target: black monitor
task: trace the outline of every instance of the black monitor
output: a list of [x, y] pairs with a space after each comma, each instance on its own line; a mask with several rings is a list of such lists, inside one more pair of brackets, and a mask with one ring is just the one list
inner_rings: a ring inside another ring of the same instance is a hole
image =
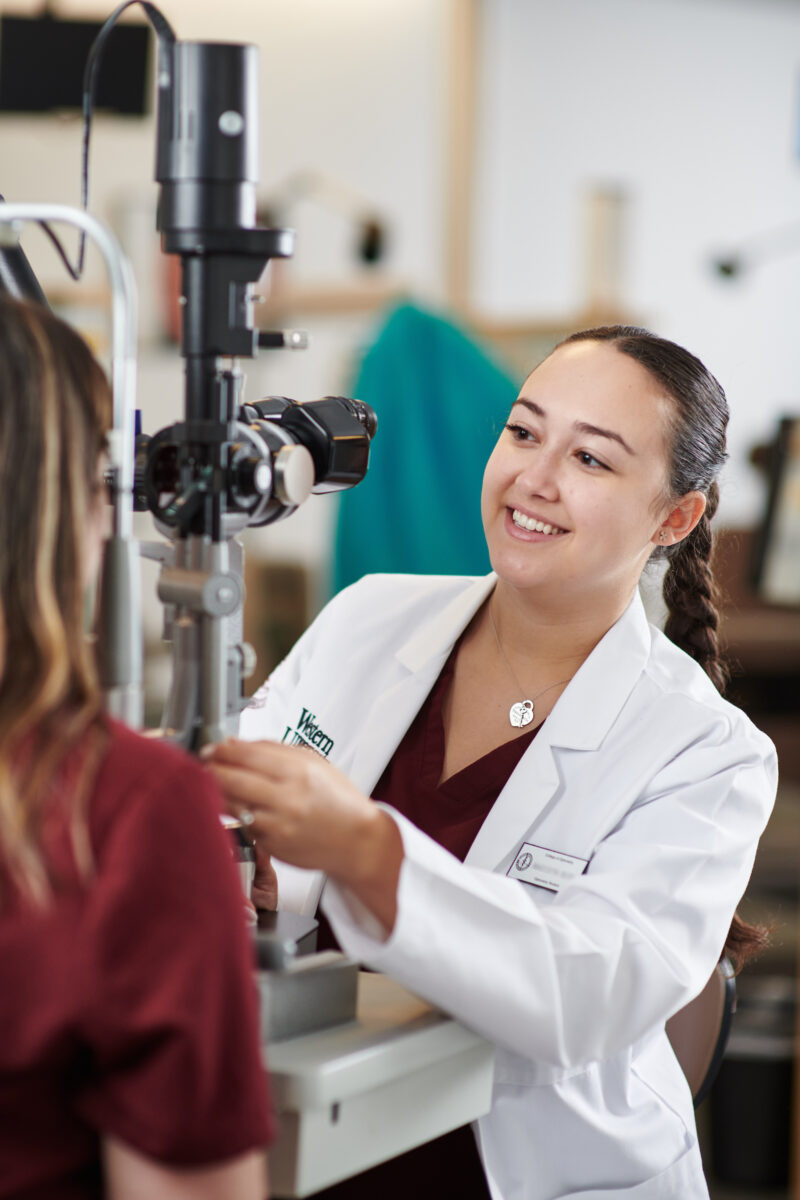
[[[36, 17], [2, 16], [0, 20], [0, 113], [32, 114], [60, 110], [80, 110], [82, 106], [83, 73], [90, 48], [103, 22], [84, 20], [64, 20], [49, 16]], [[98, 73], [95, 103], [97, 109], [124, 115], [141, 116], [147, 112], [150, 28], [146, 23], [120, 23], [112, 30], [104, 47]]]

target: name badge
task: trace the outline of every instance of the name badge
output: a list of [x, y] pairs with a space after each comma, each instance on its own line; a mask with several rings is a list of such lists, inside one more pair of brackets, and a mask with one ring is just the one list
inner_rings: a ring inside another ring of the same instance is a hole
[[589, 860], [531, 844], [523, 843], [507, 873], [509, 877], [521, 880], [529, 884], [558, 892], [563, 884], [581, 875], [585, 870]]

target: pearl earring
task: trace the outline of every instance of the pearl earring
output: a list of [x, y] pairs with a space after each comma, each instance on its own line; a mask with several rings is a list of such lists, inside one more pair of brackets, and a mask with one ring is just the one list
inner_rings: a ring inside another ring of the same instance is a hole
[[660, 534], [659, 535], [660, 541], [664, 542], [667, 538], [667, 533], [665, 530], [661, 530]]

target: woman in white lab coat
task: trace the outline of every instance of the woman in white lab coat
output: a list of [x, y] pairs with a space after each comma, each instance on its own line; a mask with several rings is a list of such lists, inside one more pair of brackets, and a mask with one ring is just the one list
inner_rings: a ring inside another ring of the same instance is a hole
[[[482, 579], [369, 576], [331, 601], [245, 713], [244, 738], [216, 747], [210, 763], [234, 811], [247, 811], [263, 853], [305, 870], [281, 877], [279, 902], [314, 910], [325, 875], [323, 908], [343, 949], [463, 1020], [497, 1045], [493, 1105], [475, 1131], [489, 1194], [496, 1200], [706, 1197], [689, 1090], [664, 1031], [665, 1020], [700, 992], [724, 949], [742, 958], [756, 934], [733, 918], [773, 802], [777, 775], [773, 746], [740, 711], [722, 699], [710, 555], [718, 473], [725, 460], [726, 400], [715, 378], [689, 352], [641, 330], [616, 326], [573, 335], [527, 378], [485, 471], [481, 512], [494, 572]], [[667, 558], [664, 593], [669, 612], [665, 634], [647, 623], [637, 585], [649, 560]], [[415, 1187], [422, 1196], [451, 1194], [422, 1176]], [[431, 514], [446, 536], [458, 511]]]

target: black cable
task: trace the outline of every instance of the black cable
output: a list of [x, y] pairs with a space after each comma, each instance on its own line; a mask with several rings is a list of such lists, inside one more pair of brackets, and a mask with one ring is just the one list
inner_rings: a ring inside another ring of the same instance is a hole
[[[83, 123], [81, 165], [81, 201], [83, 210], [88, 212], [88, 165], [91, 125], [98, 74], [102, 53], [107, 38], [123, 12], [134, 4], [141, 4], [158, 38], [159, 61], [157, 71], [160, 86], [165, 72], [171, 76], [171, 49], [176, 40], [176, 36], [168, 21], [156, 6], [146, 0], [124, 0], [105, 21], [91, 46], [84, 71], [83, 88]], [[67, 271], [73, 280], [78, 281], [82, 275], [85, 261], [86, 235], [84, 230], [80, 230], [77, 262], [73, 267], [60, 239], [47, 221], [41, 221], [40, 225], [53, 244]]]
[[[35, 275], [19, 243], [12, 245], [0, 245], [0, 293], [6, 293], [20, 299], [33, 300], [47, 307], [47, 300]], [[0, 194], [0, 204], [4, 203], [4, 197]]]

